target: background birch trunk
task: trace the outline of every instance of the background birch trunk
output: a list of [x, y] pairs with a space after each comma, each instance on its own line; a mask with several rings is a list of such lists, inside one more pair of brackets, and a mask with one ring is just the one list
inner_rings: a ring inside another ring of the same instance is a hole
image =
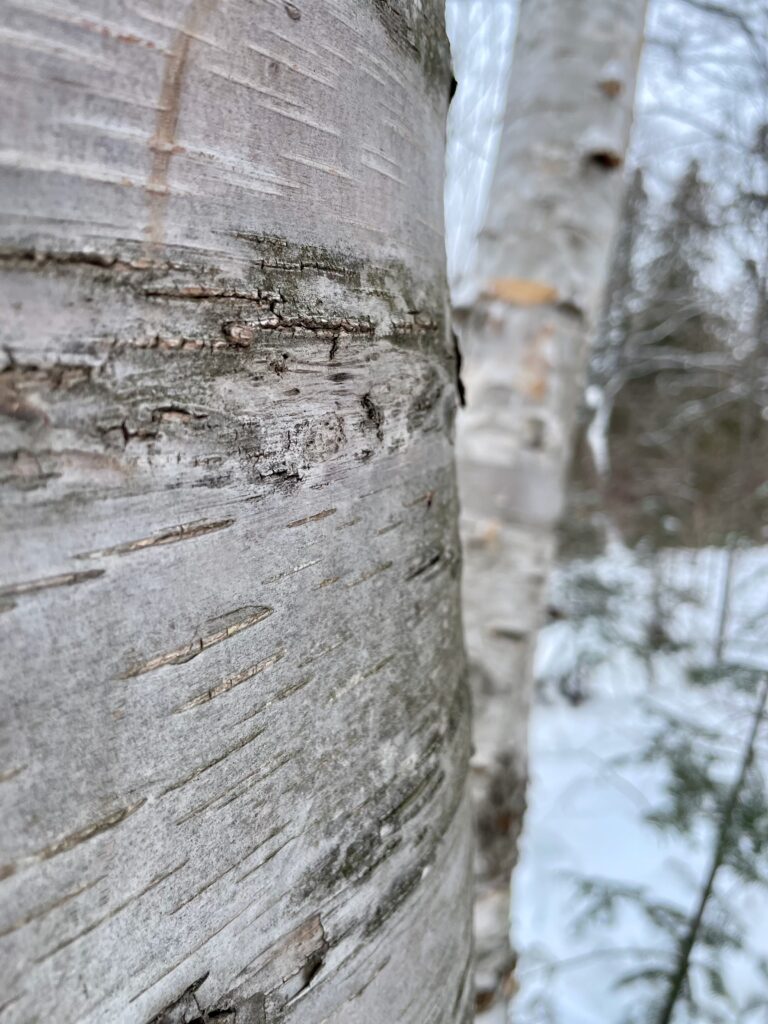
[[459, 618], [456, 507], [451, 441], [456, 378], [446, 326], [441, 182], [449, 71], [440, 2], [404, 0], [158, 0], [2, 1], [1, 66], [11, 89], [2, 136], [2, 282], [3, 286], [1, 611], [3, 696], [0, 881], [0, 1018], [4, 1024], [231, 1020], [237, 1023], [462, 1022], [471, 1012], [469, 846], [467, 797], [468, 711]]
[[463, 541], [465, 550], [464, 611], [476, 711], [472, 780], [479, 834], [476, 930], [478, 948], [477, 1005], [482, 1010], [511, 994], [513, 961], [508, 938], [509, 885], [524, 808], [526, 768], [526, 728], [531, 696], [531, 660], [536, 628], [542, 618], [545, 582], [552, 557], [576, 412], [582, 390], [589, 336], [601, 299], [610, 244], [618, 213], [644, 19], [642, 0], [522, 0], [497, 165], [480, 242], [472, 304], [458, 312], [467, 403], [459, 421], [458, 449]]

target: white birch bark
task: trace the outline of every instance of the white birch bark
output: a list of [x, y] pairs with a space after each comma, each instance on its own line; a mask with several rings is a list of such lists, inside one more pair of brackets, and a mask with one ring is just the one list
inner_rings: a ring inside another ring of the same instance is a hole
[[531, 659], [534, 634], [542, 616], [543, 589], [553, 552], [556, 524], [563, 508], [564, 484], [575, 414], [581, 391], [589, 336], [603, 288], [608, 254], [619, 207], [623, 161], [627, 145], [644, 17], [643, 0], [522, 0], [498, 160], [481, 237], [471, 307], [459, 313], [467, 407], [460, 416], [457, 441], [465, 566], [464, 611], [476, 714], [472, 776], [479, 835], [476, 928], [478, 950], [477, 1007], [487, 1008], [511, 993], [513, 962], [508, 939], [509, 883], [524, 806], [526, 767], [526, 728], [531, 696]]
[[446, 330], [441, 188], [449, 64], [438, 0], [1, 0], [0, 61], [7, 87], [2, 138], [2, 288], [0, 630], [2, 634], [0, 1017], [3, 1023], [191, 1021], [442, 1024], [466, 1020], [471, 1011], [469, 814], [465, 786], [469, 739], [458, 602], [458, 550], [452, 442], [455, 376]]

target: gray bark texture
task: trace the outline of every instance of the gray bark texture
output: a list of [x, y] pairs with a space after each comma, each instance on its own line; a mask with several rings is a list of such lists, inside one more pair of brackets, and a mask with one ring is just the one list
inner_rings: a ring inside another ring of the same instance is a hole
[[525, 799], [527, 721], [531, 698], [531, 661], [536, 629], [542, 618], [545, 584], [554, 549], [556, 528], [563, 506], [565, 479], [576, 412], [581, 395], [590, 333], [599, 307], [622, 190], [622, 169], [628, 140], [644, 18], [642, 0], [522, 0], [496, 170], [481, 237], [471, 304], [459, 313], [467, 406], [459, 418], [457, 443], [464, 551], [464, 613], [474, 689], [475, 715], [472, 784], [478, 830], [476, 930], [478, 952], [477, 995], [480, 1010], [504, 1002], [514, 989], [514, 963], [509, 941], [509, 877], [515, 862]]
[[3, 716], [0, 737], [0, 1019], [4, 1024], [138, 1022], [445, 1024], [471, 1014], [471, 861], [467, 788], [468, 704], [459, 617], [459, 561], [452, 437], [456, 375], [447, 335], [441, 192], [449, 61], [439, 0], [1, 0], [0, 62], [8, 89], [0, 154], [2, 291], [0, 614]]

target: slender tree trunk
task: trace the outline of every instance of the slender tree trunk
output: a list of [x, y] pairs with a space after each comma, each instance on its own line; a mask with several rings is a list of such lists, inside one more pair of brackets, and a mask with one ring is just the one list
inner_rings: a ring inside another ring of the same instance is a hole
[[575, 416], [582, 388], [588, 342], [606, 276], [607, 258], [620, 204], [623, 161], [627, 146], [645, 8], [640, 0], [523, 0], [497, 167], [480, 244], [473, 306], [460, 314], [467, 408], [460, 418], [458, 448], [463, 540], [465, 548], [464, 612], [475, 686], [476, 721], [472, 783], [479, 829], [477, 922], [479, 1007], [488, 1005], [509, 990], [512, 964], [508, 938], [508, 888], [523, 813], [526, 771], [526, 727], [531, 695], [531, 660], [534, 635], [542, 614], [544, 585], [552, 558]]
[[737, 552], [734, 537], [729, 537], [727, 546], [724, 552], [725, 564], [720, 592], [720, 604], [718, 614], [718, 619], [713, 656], [713, 663], [717, 668], [722, 664], [724, 651], [727, 639], [731, 609], [733, 577]]
[[3, 0], [2, 66], [14, 85], [3, 134], [2, 318], [2, 643], [0, 1017], [4, 1024], [230, 1020], [240, 1023], [463, 1022], [471, 1010], [467, 696], [459, 623], [457, 530], [452, 441], [455, 376], [446, 330], [441, 181], [449, 71], [440, 3], [405, 0], [87, 0], [80, 4]]

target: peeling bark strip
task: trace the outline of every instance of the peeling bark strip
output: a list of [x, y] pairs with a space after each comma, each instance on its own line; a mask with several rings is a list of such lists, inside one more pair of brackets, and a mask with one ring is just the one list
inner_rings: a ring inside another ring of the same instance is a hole
[[3, 638], [0, 662], [0, 1017], [2, 1023], [233, 1024], [465, 1024], [472, 1007], [466, 968], [470, 947], [468, 709], [458, 607], [456, 501], [451, 435], [455, 403], [455, 356], [446, 334], [442, 209], [443, 138], [449, 71], [440, 0], [167, 0], [122, 4], [92, 0], [87, 19], [1, 0], [0, 62], [14, 86], [0, 172], [5, 199], [0, 230], [0, 443], [0, 607]]
[[498, 159], [475, 269], [475, 304], [461, 313], [462, 374], [467, 403], [459, 418], [457, 443], [464, 550], [464, 617], [475, 695], [473, 790], [479, 838], [477, 892], [477, 1006], [480, 1011], [510, 997], [514, 959], [509, 943], [509, 875], [514, 866], [525, 803], [527, 720], [532, 688], [531, 667], [535, 632], [543, 612], [543, 591], [553, 551], [576, 410], [580, 399], [589, 335], [600, 297], [623, 184], [618, 170], [627, 147], [645, 4], [638, 0], [522, 0]]

